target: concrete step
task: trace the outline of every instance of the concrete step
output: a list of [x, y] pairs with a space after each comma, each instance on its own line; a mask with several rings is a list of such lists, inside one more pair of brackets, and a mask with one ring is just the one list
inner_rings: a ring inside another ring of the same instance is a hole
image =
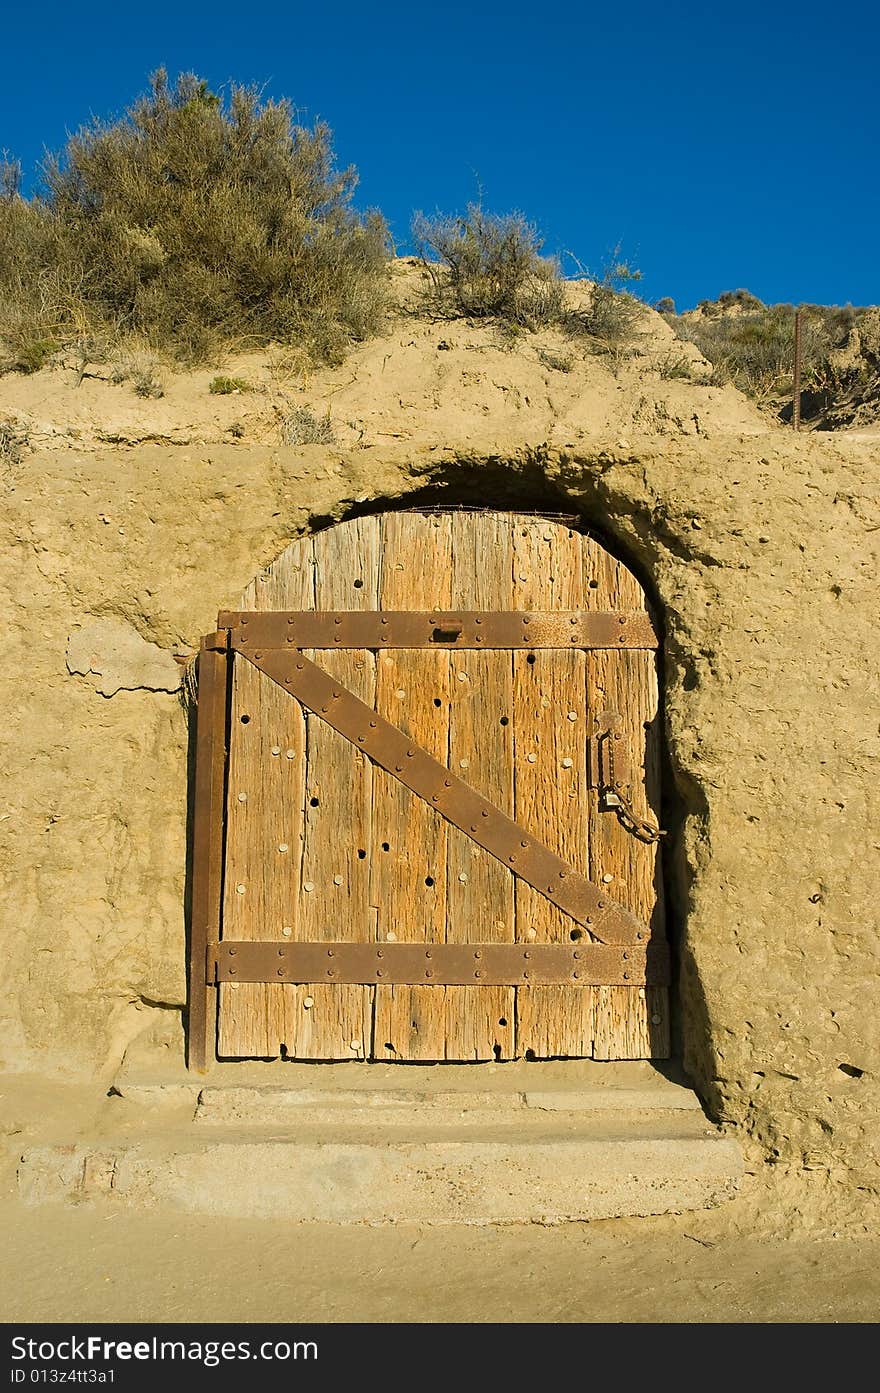
[[69, 1200], [144, 1208], [165, 1206], [200, 1214], [346, 1223], [476, 1224], [584, 1220], [665, 1213], [714, 1206], [735, 1194], [742, 1168], [738, 1146], [707, 1121], [695, 1093], [673, 1069], [644, 1062], [545, 1061], [471, 1065], [303, 1064], [289, 1061], [226, 1063], [201, 1080], [185, 1073], [177, 1050], [168, 1050], [165, 1064], [158, 1068], [155, 1053], [131, 1051], [83, 1140], [60, 1145], [57, 1130], [33, 1137], [18, 1166], [19, 1193], [29, 1203]]

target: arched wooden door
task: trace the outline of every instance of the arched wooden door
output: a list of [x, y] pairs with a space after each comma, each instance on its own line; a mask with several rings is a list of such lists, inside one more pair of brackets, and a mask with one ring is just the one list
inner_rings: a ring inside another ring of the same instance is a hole
[[[451, 1061], [529, 1057], [662, 1058], [668, 1054], [668, 971], [656, 826], [660, 791], [657, 644], [640, 585], [621, 562], [567, 522], [535, 515], [463, 510], [398, 512], [352, 520], [293, 543], [246, 591], [239, 612], [223, 614], [202, 655], [194, 911], [194, 1030], [206, 999], [205, 1036], [221, 1057]], [[207, 949], [207, 998], [200, 976], [202, 917]], [[227, 741], [207, 752], [224, 712]]]

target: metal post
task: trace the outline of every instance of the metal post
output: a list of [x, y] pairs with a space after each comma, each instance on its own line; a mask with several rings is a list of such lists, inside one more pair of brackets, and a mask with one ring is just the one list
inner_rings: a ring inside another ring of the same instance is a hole
[[802, 364], [802, 312], [799, 308], [795, 313], [794, 340], [793, 398], [792, 424], [795, 431], [799, 431], [801, 423], [801, 386]]

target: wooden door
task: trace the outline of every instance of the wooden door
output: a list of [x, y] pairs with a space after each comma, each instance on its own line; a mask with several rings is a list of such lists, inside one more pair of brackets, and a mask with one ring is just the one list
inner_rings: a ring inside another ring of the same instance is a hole
[[[527, 1057], [663, 1058], [669, 1053], [668, 982], [658, 844], [651, 831], [660, 814], [657, 652], [641, 588], [631, 573], [595, 541], [565, 522], [539, 516], [465, 510], [392, 513], [349, 521], [293, 543], [243, 595], [240, 611], [220, 617], [231, 648], [220, 944], [208, 959], [218, 987], [217, 1052], [220, 1057], [434, 1061]], [[445, 776], [434, 798], [407, 785], [407, 763], [374, 753], [381, 733], [407, 740], [426, 768]], [[381, 647], [412, 614], [439, 620], [415, 646]], [[559, 884], [545, 885], [549, 865], [601, 913], [569, 913]], [[525, 849], [526, 870], [485, 842], [490, 823]], [[329, 682], [340, 702], [291, 693], [304, 674]], [[295, 972], [295, 947], [307, 943], [323, 966], [312, 982]], [[363, 736], [332, 724], [345, 702], [363, 717]], [[500, 613], [534, 637], [492, 642]], [[362, 646], [353, 646], [354, 614], [365, 611]], [[462, 813], [470, 791], [480, 796], [472, 825]], [[463, 975], [450, 965], [473, 957], [477, 966]], [[305, 631], [302, 615], [330, 616]], [[517, 956], [495, 952], [492, 945], [516, 945]], [[366, 959], [346, 945], [372, 945]], [[464, 615], [470, 638], [453, 626]], [[314, 649], [296, 639], [311, 633]]]

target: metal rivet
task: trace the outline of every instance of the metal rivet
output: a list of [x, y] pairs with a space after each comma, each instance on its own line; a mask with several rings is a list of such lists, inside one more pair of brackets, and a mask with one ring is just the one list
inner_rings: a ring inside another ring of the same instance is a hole
[[247, 796], [246, 792], [241, 792], [237, 795], [239, 803], [247, 803]]
[[651, 1022], [655, 1025], [659, 1025], [662, 1021], [662, 1017], [658, 1014], [654, 1014], [651, 1018]]
[[415, 757], [416, 751], [412, 749], [408, 749], [406, 752], [407, 757]]
[[470, 762], [468, 758], [462, 758], [459, 762], [459, 766], [464, 769], [468, 768]]
[[622, 956], [623, 960], [628, 960], [630, 955], [627, 951], [623, 951]]
[[575, 625], [579, 622], [578, 621], [577, 617], [570, 617], [569, 621], [571, 625]]
[[483, 977], [483, 973], [481, 970], [476, 970], [474, 973], [474, 977], [478, 979]]
[[388, 931], [386, 934], [386, 941], [392, 942], [396, 941], [397, 935], [392, 931]]
[[627, 970], [625, 970], [622, 975], [625, 980], [629, 980], [630, 976], [630, 972]]
[[579, 979], [580, 975], [581, 974], [577, 971], [573, 971], [572, 975], [574, 979]]
[[527, 848], [528, 844], [527, 841], [523, 840], [519, 843], [522, 848]]
[[425, 975], [425, 977], [429, 979], [433, 977], [434, 975], [433, 971], [431, 970], [426, 970]]
[[475, 618], [475, 622], [477, 625], [481, 625], [483, 621], [480, 617]]
[[365, 743], [366, 737], [365, 735], [359, 735], [357, 738], [358, 743]]
[[302, 670], [304, 667], [304, 663], [302, 662], [297, 662], [295, 665], [297, 670]]
[[551, 885], [550, 884], [547, 888], [548, 893], [553, 894], [551, 893], [555, 893], [555, 886]]
[[531, 957], [531, 952], [527, 950], [526, 950], [523, 955], [524, 959], [530, 959]]
[[358, 1051], [362, 1049], [362, 1042], [358, 1039], [354, 1039], [350, 1041], [350, 1046], [352, 1050]]
[[623, 625], [627, 622], [625, 615], [619, 615], [618, 620], [619, 624]]
[[529, 979], [530, 975], [529, 971], [524, 971], [522, 975], [525, 980]]
[[395, 765], [395, 772], [400, 772], [403, 770], [403, 766], [399, 764]]
[[327, 956], [330, 957], [334, 957], [335, 953], [333, 949], [328, 949], [327, 952]]
[[[293, 625], [295, 621], [293, 617], [288, 617], [287, 621], [288, 625]], [[242, 622], [246, 622], [243, 619]]]
[[387, 625], [389, 620], [385, 617], [383, 615], [380, 619], [380, 623], [383, 625]]
[[377, 969], [376, 972], [376, 977], [380, 979], [383, 975], [383, 973], [381, 969]]
[[478, 960], [482, 957], [482, 951], [478, 950], [474, 952], [474, 957], [477, 961]]
[[573, 767], [573, 760], [569, 757], [567, 757], [562, 760], [562, 767], [567, 769]]
[[573, 955], [573, 956], [575, 960], [579, 960], [581, 955], [579, 951], [576, 950]]
[[342, 875], [338, 873], [333, 876], [333, 881], [334, 885], [340, 886], [344, 883], [344, 879]]
[[282, 966], [277, 969], [277, 976], [284, 976], [286, 969]]
[[273, 746], [271, 749], [271, 754], [274, 756], [279, 756], [281, 752], [281, 746]]
[[314, 889], [314, 885], [312, 882], [308, 881], [303, 883], [303, 887], [302, 887], [305, 892], [310, 892]]
[[283, 936], [288, 937], [292, 935], [292, 926], [283, 926], [281, 931]]
[[451, 780], [445, 780], [444, 782], [444, 786], [448, 788], [452, 786]]
[[229, 976], [230, 975], [235, 975], [236, 973], [236, 968], [232, 966], [231, 965], [228, 969]]
[[428, 949], [430, 950], [426, 950], [425, 956], [429, 959], [433, 956], [432, 950]]
[[482, 810], [480, 815], [484, 818], [488, 818], [489, 814], [488, 810]]
[[516, 859], [516, 855], [511, 855], [507, 857], [509, 864], [511, 864], [515, 863]]
[[305, 1009], [310, 1009], [314, 1004], [314, 998], [310, 996], [306, 996], [303, 1000], [302, 1004]]
[[604, 873], [602, 876], [602, 881], [604, 884], [608, 884], [612, 883], [614, 878], [611, 873]]
[[567, 717], [569, 721], [573, 722], [577, 721], [578, 717], [578, 712], [571, 710], [567, 713]]
[[231, 957], [236, 955], [237, 949], [230, 947], [228, 950], [228, 955]]
[[340, 620], [342, 619], [338, 617], [334, 619], [334, 624], [338, 626], [339, 625], [341, 625], [342, 620]]
[[236, 893], [240, 894], [244, 894], [246, 891], [246, 886], [243, 884], [237, 884], [236, 887]]
[[263, 656], [261, 652], [255, 652], [254, 656], [255, 660], [261, 660]]
[[285, 853], [289, 851], [289, 844], [285, 843], [278, 844], [278, 849], [279, 853]]
[[291, 749], [287, 749], [285, 753], [287, 759], [291, 760], [295, 758], [296, 754], [295, 750]]
[[326, 974], [327, 977], [331, 977], [335, 976], [335, 971], [332, 969], [327, 969]]
[[538, 757], [533, 753], [529, 753], [527, 756], [527, 762], [531, 763], [535, 763]]
[[644, 936], [644, 932], [640, 930], [636, 932], [636, 936], [638, 940], [643, 940]]
[[377, 949], [376, 956], [380, 959], [384, 957], [384, 953], [382, 949]]
[[326, 714], [329, 710], [329, 707], [325, 705], [320, 708], [322, 713]]
[[468, 883], [468, 874], [464, 872], [461, 872], [458, 877], [459, 881], [462, 883]]
[[600, 900], [597, 905], [598, 910], [603, 911], [606, 907], [606, 902]]

